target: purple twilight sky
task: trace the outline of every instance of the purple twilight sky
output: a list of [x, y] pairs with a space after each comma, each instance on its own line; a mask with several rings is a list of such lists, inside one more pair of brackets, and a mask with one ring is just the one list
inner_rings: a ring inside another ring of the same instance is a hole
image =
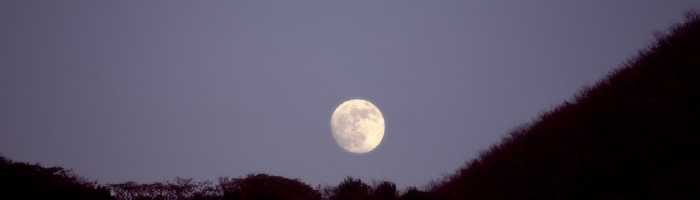
[[[176, 176], [198, 180], [215, 180], [221, 176], [239, 177], [252, 173], [264, 173], [299, 179], [312, 185], [336, 185], [346, 177], [393, 181], [400, 187], [424, 185], [457, 169], [499, 140], [511, 129], [531, 121], [540, 114], [573, 97], [582, 87], [596, 82], [651, 41], [654, 33], [683, 20], [683, 11], [700, 6], [698, 0], [560, 1], [464, 1], [4, 1], [0, 2], [0, 153], [13, 160], [72, 169], [78, 174], [101, 183], [169, 181]], [[381, 145], [367, 154], [349, 154], [336, 144], [330, 130], [330, 117], [336, 106], [355, 97], [371, 101], [382, 111], [386, 122], [386, 133]]]

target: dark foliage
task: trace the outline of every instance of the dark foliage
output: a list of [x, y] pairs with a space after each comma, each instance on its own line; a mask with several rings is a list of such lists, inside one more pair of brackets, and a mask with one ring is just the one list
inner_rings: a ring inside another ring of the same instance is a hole
[[33, 164], [14, 162], [4, 157], [0, 156], [0, 199], [5, 199], [9, 200], [16, 199], [113, 199], [108, 189], [99, 185], [95, 182], [89, 182], [82, 178], [75, 175], [69, 170], [58, 167], [45, 168], [37, 164]]
[[197, 200], [222, 199], [222, 191], [219, 186], [215, 185], [211, 181], [197, 182], [193, 182], [192, 179], [185, 179], [177, 177], [173, 182], [141, 184], [131, 181], [118, 184], [111, 184], [107, 187], [112, 191], [114, 198], [122, 200], [130, 199], [155, 200], [186, 199]]
[[385, 181], [371, 181], [373, 182], [372, 186], [364, 182], [360, 179], [356, 179], [351, 177], [346, 177], [338, 186], [332, 187], [329, 186], [323, 189], [323, 199], [334, 200], [358, 200], [362, 199], [383, 200], [406, 199], [422, 199], [420, 198], [411, 198], [414, 193], [428, 194], [413, 187], [410, 187], [403, 195], [399, 195], [399, 192], [393, 182]]
[[432, 188], [432, 195], [441, 199], [569, 199], [573, 198], [594, 199], [700, 199], [700, 14], [694, 11], [688, 11], [685, 24], [676, 24], [666, 33], [657, 34], [657, 42], [594, 86], [585, 89], [576, 96], [573, 103], [566, 102], [552, 111], [543, 114], [534, 122], [513, 131], [499, 144], [494, 146], [441, 183]]
[[337, 199], [342, 200], [365, 199], [370, 199], [370, 190], [371, 190], [370, 186], [364, 183], [359, 179], [354, 179], [351, 177], [347, 177], [337, 188]]
[[433, 199], [428, 192], [418, 190], [417, 188], [413, 187], [409, 187], [405, 193], [401, 196], [400, 200], [429, 200]]
[[[89, 182], [75, 175], [69, 170], [65, 170], [59, 167], [45, 168], [37, 164], [34, 165], [14, 162], [0, 156], [0, 199], [107, 199], [130, 200], [241, 200], [263, 200], [284, 199], [297, 200], [344, 199], [377, 199], [381, 200], [400, 199], [422, 199], [420, 198], [399, 198], [395, 183], [387, 181], [379, 181], [370, 186], [359, 179], [348, 177], [336, 187], [326, 186], [322, 191], [320, 186], [315, 189], [297, 179], [292, 179], [264, 174], [251, 174], [243, 178], [235, 178], [221, 177], [216, 185], [212, 181], [194, 182], [193, 179], [175, 178], [173, 182], [138, 183], [131, 181], [116, 184], [100, 185], [96, 182]], [[414, 188], [407, 194], [415, 196], [415, 193], [425, 193]]]
[[372, 191], [372, 199], [379, 200], [385, 200], [396, 199], [398, 194], [397, 193], [397, 189], [395, 184], [391, 182], [387, 181], [381, 181], [379, 182], [374, 184], [374, 187]]
[[306, 200], [321, 199], [321, 194], [310, 186], [296, 179], [290, 179], [278, 176], [273, 176], [265, 174], [252, 174], [244, 178], [238, 178], [230, 179], [226, 177], [219, 178], [219, 185], [223, 190], [225, 199], [241, 199], [245, 200], [252, 199], [259, 200], [288, 199], [293, 200], [297, 199], [302, 200]]

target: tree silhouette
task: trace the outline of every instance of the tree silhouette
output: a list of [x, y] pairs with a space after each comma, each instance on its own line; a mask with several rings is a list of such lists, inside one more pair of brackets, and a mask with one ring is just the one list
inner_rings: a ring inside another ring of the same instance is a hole
[[226, 177], [219, 178], [219, 186], [223, 189], [224, 197], [227, 199], [241, 199], [245, 200], [250, 199], [262, 200], [267, 199], [288, 199], [292, 200], [297, 199], [321, 199], [321, 194], [310, 186], [296, 179], [290, 179], [278, 176], [273, 176], [265, 174], [251, 174], [244, 178], [236, 178], [230, 179]]
[[379, 181], [381, 182], [376, 182], [373, 184], [374, 186], [372, 189], [372, 199], [379, 200], [385, 200], [396, 199], [397, 197], [397, 189], [395, 184], [391, 182], [387, 181]]
[[553, 110], [543, 114], [535, 121], [512, 131], [501, 143], [481, 153], [478, 159], [471, 161], [444, 182], [435, 186], [431, 191], [433, 196], [443, 198], [472, 199], [566, 199], [574, 197], [588, 199], [644, 199], [649, 198], [700, 199], [700, 127], [697, 120], [700, 116], [700, 14], [695, 11], [688, 11], [685, 24], [674, 24], [667, 33], [657, 33], [657, 41], [623, 66], [595, 85], [584, 89], [574, 99], [572, 103], [566, 102]]
[[[419, 190], [415, 187], [409, 187], [406, 192], [402, 195], [400, 199], [403, 200], [428, 200], [433, 199], [428, 192], [426, 192]], [[453, 199], [451, 198], [440, 198], [443, 199]]]
[[218, 186], [214, 185], [212, 181], [193, 182], [191, 178], [187, 179], [176, 177], [174, 182], [141, 184], [132, 181], [116, 184], [111, 184], [108, 186], [116, 199], [124, 200], [131, 199], [150, 199], [154, 200], [185, 199], [199, 200], [208, 199], [222, 199], [223, 192]]
[[45, 168], [37, 164], [32, 164], [17, 162], [13, 162], [0, 155], [0, 199], [102, 199], [113, 199], [108, 189], [94, 182], [90, 182], [83, 178], [73, 174], [71, 170], [66, 170], [60, 167], [55, 167]]
[[351, 200], [366, 199], [370, 199], [371, 197], [370, 195], [371, 187], [365, 183], [362, 182], [361, 179], [355, 179], [349, 176], [341, 182], [338, 186], [333, 189], [333, 194], [330, 199], [343, 200]]

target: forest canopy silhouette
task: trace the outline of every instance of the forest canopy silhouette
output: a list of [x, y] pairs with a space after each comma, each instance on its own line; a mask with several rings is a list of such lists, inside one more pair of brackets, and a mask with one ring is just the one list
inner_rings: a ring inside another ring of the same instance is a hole
[[252, 174], [238, 178], [220, 177], [216, 183], [211, 181], [196, 182], [191, 179], [175, 178], [172, 182], [138, 183], [132, 181], [114, 184], [103, 184], [77, 176], [72, 171], [57, 167], [46, 168], [39, 165], [12, 161], [0, 156], [0, 199], [569, 199], [573, 198], [594, 199], [700, 199], [700, 86], [700, 13], [692, 10], [685, 13], [686, 21], [682, 24], [675, 24], [668, 31], [657, 33], [656, 41], [599, 82], [580, 91], [571, 102], [565, 102], [552, 110], [544, 113], [532, 122], [514, 129], [499, 143], [482, 152], [479, 157], [468, 162], [454, 173], [429, 184], [422, 190], [415, 187], [398, 190], [393, 182], [385, 181], [374, 181], [367, 183], [349, 176], [336, 186], [313, 187], [300, 180], [265, 174]]

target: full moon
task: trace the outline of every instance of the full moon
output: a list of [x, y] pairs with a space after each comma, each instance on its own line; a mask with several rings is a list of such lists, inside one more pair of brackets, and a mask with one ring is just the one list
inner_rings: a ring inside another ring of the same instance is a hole
[[335, 140], [339, 146], [349, 152], [360, 154], [369, 152], [376, 148], [380, 143], [384, 135], [385, 127], [384, 119], [379, 109], [374, 105], [368, 101], [360, 99], [354, 99], [345, 102], [338, 106], [333, 113], [331, 120], [331, 127]]

